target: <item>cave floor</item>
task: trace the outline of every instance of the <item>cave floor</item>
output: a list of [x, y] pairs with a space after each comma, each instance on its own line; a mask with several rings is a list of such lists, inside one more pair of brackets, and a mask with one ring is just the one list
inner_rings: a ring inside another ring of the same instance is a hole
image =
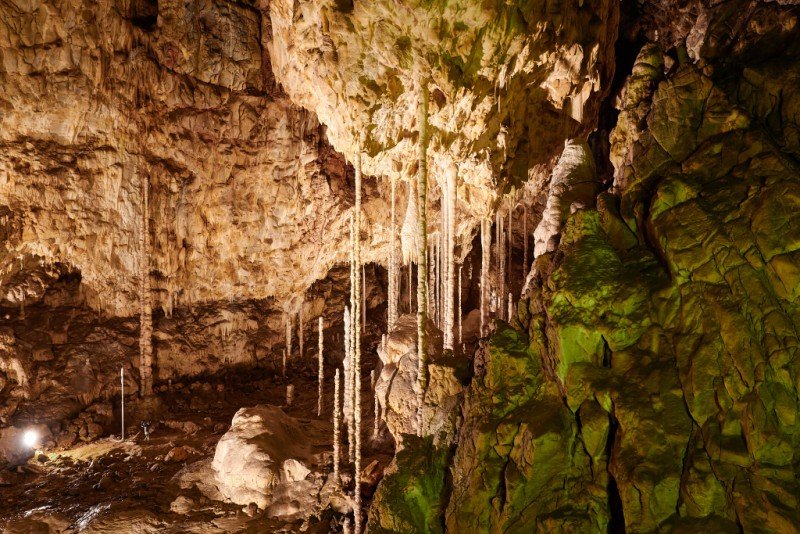
[[[156, 397], [160, 412], [154, 417], [151, 439], [145, 442], [140, 431], [121, 443], [118, 435], [57, 451], [47, 451], [16, 470], [0, 472], [0, 529], [4, 532], [213, 532], [331, 532], [341, 519], [329, 508], [322, 518], [289, 522], [268, 518], [262, 509], [251, 516], [243, 506], [209, 499], [196, 488], [182, 489], [177, 475], [213, 458], [216, 444], [227, 429], [234, 414], [239, 408], [261, 404], [285, 405], [287, 379], [265, 369], [247, 373], [234, 373], [188, 384], [173, 384], [171, 388], [164, 386]], [[316, 418], [317, 380], [310, 362], [305, 367], [291, 370], [291, 382], [296, 387], [293, 406], [284, 409], [291, 416], [304, 421], [317, 451], [324, 454], [332, 449], [330, 410], [333, 391], [328, 391], [323, 418]], [[363, 466], [374, 464], [372, 472], [381, 473], [393, 456], [392, 446], [385, 438], [375, 443], [369, 438], [374, 420], [371, 409], [373, 398], [367, 371], [364, 381], [364, 443]], [[372, 480], [363, 487], [365, 506], [377, 480]], [[352, 473], [352, 465], [342, 464], [343, 474]], [[137, 406], [132, 403], [126, 413], [135, 414]], [[329, 377], [327, 390], [331, 390], [333, 380]], [[332, 469], [332, 462], [327, 462], [326, 470]]]

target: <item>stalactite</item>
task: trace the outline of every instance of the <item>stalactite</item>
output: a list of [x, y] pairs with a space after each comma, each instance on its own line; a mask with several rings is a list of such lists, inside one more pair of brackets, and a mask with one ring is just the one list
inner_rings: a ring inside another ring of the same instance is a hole
[[374, 395], [374, 415], [373, 436], [373, 440], [377, 439], [379, 435], [379, 431], [381, 419], [381, 415], [379, 399], [376, 392]]
[[396, 253], [396, 236], [397, 232], [396, 227], [396, 180], [394, 176], [391, 178], [390, 191], [391, 198], [390, 203], [390, 225], [389, 232], [390, 236], [389, 243], [388, 275], [389, 277], [388, 286], [388, 322], [387, 327], [390, 332], [393, 327], [398, 317], [398, 294], [399, 284], [398, 269]]
[[508, 300], [507, 317], [507, 321], [511, 321], [514, 314], [513, 311], [513, 299], [512, 294], [510, 291], [508, 294]]
[[[361, 497], [360, 484], [361, 462], [361, 336], [362, 326], [361, 322], [363, 313], [364, 326], [366, 322], [366, 307], [363, 300], [365, 296], [365, 288], [360, 284], [361, 280], [356, 280], [358, 290], [364, 290], [361, 295], [357, 294], [354, 303], [359, 306], [358, 313], [353, 314], [355, 318], [354, 339], [355, 344], [354, 375], [355, 379], [354, 386], [355, 457], [354, 468], [355, 495], [354, 512], [354, 529], [356, 533], [360, 534], [362, 525], [361, 514]], [[361, 273], [358, 267], [361, 265], [360, 244], [361, 214], [361, 146], [359, 142], [355, 159], [355, 230], [354, 234], [355, 248], [355, 270], [358, 278]]]
[[480, 285], [480, 327], [481, 337], [486, 336], [487, 332], [488, 307], [489, 291], [489, 273], [491, 257], [491, 233], [488, 218], [481, 219], [481, 262]]
[[318, 399], [317, 416], [320, 417], [322, 412], [324, 377], [324, 366], [323, 345], [324, 341], [323, 336], [323, 317], [319, 317], [318, 322]]
[[498, 285], [498, 301], [497, 314], [499, 318], [504, 319], [504, 305], [505, 286], [506, 264], [505, 235], [505, 218], [500, 214], [499, 221], [500, 227], [499, 232], [498, 253], [500, 257], [500, 269]]
[[[345, 419], [348, 429], [348, 457], [351, 463], [355, 461], [354, 389], [355, 375], [354, 369], [355, 365], [356, 329], [356, 319], [359, 315], [357, 304], [360, 284], [356, 262], [356, 248], [357, 238], [356, 228], [357, 210], [360, 205], [351, 212], [350, 223], [350, 296], [349, 319], [348, 355], [345, 380], [346, 384], [345, 388]], [[356, 187], [356, 195], [360, 204], [360, 188]]]
[[152, 364], [152, 312], [150, 274], [150, 251], [149, 206], [149, 177], [146, 173], [142, 173], [141, 186], [142, 212], [139, 241], [140, 248], [139, 255], [140, 283], [140, 338], [139, 342], [140, 354], [140, 392], [143, 397], [153, 395]]
[[440, 234], [434, 238], [432, 246], [432, 259], [431, 264], [432, 268], [431, 285], [431, 292], [433, 297], [432, 302], [432, 314], [434, 321], [437, 326], [440, 326], [439, 319], [439, 277], [440, 273], [439, 264], [439, 246]]
[[304, 327], [303, 306], [301, 302], [300, 308], [298, 314], [298, 329], [299, 351], [299, 359], [302, 361], [304, 354]]
[[527, 204], [523, 204], [523, 245], [524, 249], [523, 260], [523, 278], [526, 277], [529, 271], [528, 263], [529, 259], [528, 254], [528, 240], [527, 221], [528, 219]]
[[427, 155], [428, 133], [428, 91], [427, 82], [423, 82], [421, 89], [420, 112], [419, 153], [418, 183], [417, 187], [418, 203], [419, 258], [418, 267], [417, 300], [418, 304], [417, 315], [418, 350], [417, 419], [417, 434], [422, 437], [423, 431], [423, 423], [422, 419], [423, 403], [427, 386], [427, 365], [428, 361], [426, 328], [427, 324], [427, 235]]
[[287, 358], [286, 352], [286, 349], [284, 348], [282, 352], [282, 375], [285, 379], [286, 376]]
[[289, 312], [285, 312], [285, 340], [287, 357], [291, 357], [292, 349], [292, 321], [291, 316]]
[[514, 211], [514, 207], [510, 207], [508, 217], [508, 227], [506, 231], [507, 241], [507, 249], [506, 272], [506, 280], [509, 285], [512, 278], [512, 263], [513, 239], [512, 216]]
[[334, 381], [333, 425], [333, 471], [334, 483], [337, 488], [339, 485], [339, 467], [340, 445], [340, 372], [338, 367], [335, 372]]
[[416, 184], [416, 180], [410, 179], [408, 182], [408, 199], [406, 212], [400, 234], [402, 258], [403, 262], [410, 265], [414, 262], [419, 262], [418, 253], [419, 248], [418, 237], [419, 238], [417, 198], [418, 194]]
[[362, 265], [361, 272], [361, 285], [360, 302], [359, 304], [361, 312], [361, 324], [362, 328], [366, 328], [366, 313], [367, 309], [366, 302], [366, 278], [365, 265]]
[[408, 314], [413, 313], [413, 297], [412, 293], [413, 283], [413, 265], [410, 261], [408, 264]]
[[124, 367], [120, 367], [120, 380], [121, 390], [120, 388], [121, 396], [121, 441], [125, 441], [125, 399], [124, 376]]
[[447, 220], [445, 252], [446, 266], [445, 301], [445, 343], [444, 348], [454, 350], [455, 326], [455, 308], [454, 304], [455, 280], [455, 222], [457, 179], [456, 169], [452, 168], [447, 174], [447, 199], [446, 206]]
[[459, 265], [458, 272], [457, 302], [456, 307], [456, 317], [458, 333], [458, 337], [457, 346], [459, 350], [463, 350], [462, 343], [463, 345], [463, 331], [462, 308], [462, 285], [463, 265]]
[[345, 331], [345, 342], [346, 352], [343, 364], [344, 368], [344, 419], [348, 432], [348, 457], [352, 462], [354, 455], [354, 427], [352, 418], [353, 412], [352, 408], [353, 394], [352, 380], [353, 376], [352, 372], [354, 355], [353, 352], [353, 329], [350, 308], [346, 306], [344, 315]]

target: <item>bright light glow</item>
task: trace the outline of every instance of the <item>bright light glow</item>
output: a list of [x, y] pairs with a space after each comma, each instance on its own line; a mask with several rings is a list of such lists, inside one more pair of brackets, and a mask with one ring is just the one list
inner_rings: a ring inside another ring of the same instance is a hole
[[31, 448], [35, 448], [39, 441], [39, 435], [36, 431], [31, 429], [26, 431], [23, 436], [23, 443], [26, 447]]

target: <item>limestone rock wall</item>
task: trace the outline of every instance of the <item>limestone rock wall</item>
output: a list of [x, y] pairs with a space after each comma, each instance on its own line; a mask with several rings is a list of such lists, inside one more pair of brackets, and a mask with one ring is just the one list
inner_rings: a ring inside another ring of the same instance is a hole
[[[80, 272], [88, 305], [109, 315], [130, 316], [137, 310], [137, 248], [142, 209], [141, 182], [146, 176], [150, 183], [150, 225], [153, 247], [150, 261], [154, 303], [168, 314], [176, 307], [223, 300], [273, 297], [295, 309], [302, 293], [336, 263], [346, 260], [347, 211], [353, 199], [345, 161], [328, 146], [324, 130], [314, 114], [294, 106], [274, 85], [268, 55], [259, 42], [264, 16], [256, 7], [224, 1], [197, 3], [158, 1], [156, 12], [148, 12], [144, 1], [92, 3], [73, 1], [5, 4], [0, 12], [0, 86], [2, 90], [0, 125], [0, 200], [3, 241], [0, 256], [3, 297], [11, 306], [34, 300], [42, 293], [29, 278], [58, 263]], [[367, 228], [386, 228], [385, 192], [367, 189]], [[365, 236], [368, 260], [379, 258], [380, 238]]]
[[[800, 245], [795, 89], [798, 51], [797, 10], [755, 3], [749, 10], [734, 2], [697, 10], [710, 16], [703, 34], [661, 34], [662, 43], [680, 42], [678, 49], [652, 41], [643, 46], [618, 101], [620, 115], [611, 137], [610, 158], [615, 170], [611, 188], [565, 212], [553, 249], [537, 257], [528, 282], [528, 293], [510, 327], [501, 324], [474, 362], [475, 377], [466, 394], [457, 446], [446, 468], [437, 469], [450, 486], [430, 497], [448, 531], [547, 532], [563, 530], [649, 532], [796, 532], [800, 433], [796, 418], [800, 408], [798, 344], [797, 250]], [[725, 37], [732, 25], [743, 30], [738, 40]], [[374, 515], [383, 525], [391, 515], [381, 508]], [[415, 478], [429, 488], [430, 472]]]

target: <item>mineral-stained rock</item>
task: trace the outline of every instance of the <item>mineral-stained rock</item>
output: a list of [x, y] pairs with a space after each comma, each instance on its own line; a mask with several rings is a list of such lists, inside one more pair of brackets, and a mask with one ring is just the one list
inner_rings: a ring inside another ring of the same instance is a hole
[[[378, 352], [384, 364], [375, 386], [384, 420], [398, 447], [403, 447], [405, 435], [417, 433], [417, 422], [418, 406], [416, 393], [418, 372], [416, 315], [405, 315], [399, 318], [394, 328], [387, 338], [387, 350]], [[434, 436], [434, 444], [444, 447], [453, 440], [463, 388], [462, 382], [468, 362], [464, 359], [442, 356], [442, 333], [429, 321], [428, 325], [429, 353], [429, 381], [422, 412], [423, 434]]]

